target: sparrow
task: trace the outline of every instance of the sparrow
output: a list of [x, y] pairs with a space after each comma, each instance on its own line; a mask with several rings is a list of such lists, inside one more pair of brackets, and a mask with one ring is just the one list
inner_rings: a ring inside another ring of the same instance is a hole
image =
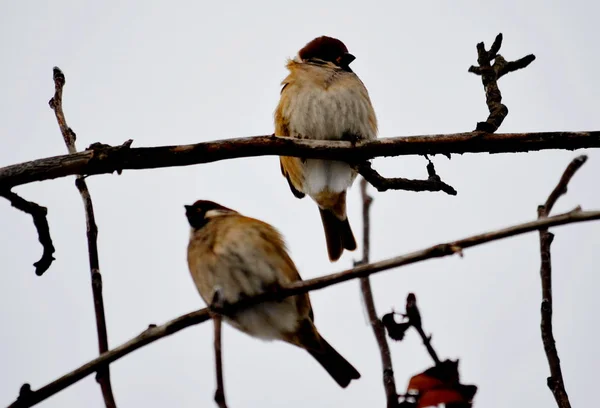
[[[275, 228], [265, 222], [242, 215], [236, 211], [211, 201], [200, 200], [191, 205], [185, 205], [186, 215], [191, 228], [187, 257], [189, 270], [200, 295], [209, 307], [216, 297], [224, 304], [231, 304], [245, 298], [276, 289], [280, 286], [301, 280], [298, 270], [288, 253], [282, 236]], [[226, 314], [222, 319], [234, 327], [252, 336], [265, 340], [281, 340], [304, 349], [320, 364], [341, 387], [347, 387], [351, 380], [360, 378], [360, 373], [320, 335], [314, 324], [314, 316], [308, 293], [304, 293], [280, 300], [261, 303], [237, 312]]]
[[[290, 74], [283, 80], [279, 103], [275, 112], [275, 135], [305, 139], [357, 141], [375, 139], [377, 135], [377, 120], [366, 87], [348, 65], [356, 58], [348, 50], [342, 41], [331, 37], [321, 36], [306, 44], [294, 59], [289, 59], [286, 66]], [[356, 173], [348, 163], [340, 161], [311, 159], [282, 156], [280, 160], [280, 168], [294, 196], [300, 199], [308, 194], [318, 205], [326, 239], [329, 259], [333, 262], [339, 259], [345, 249], [352, 251], [356, 249], [356, 242], [346, 214], [346, 192], [356, 177]]]

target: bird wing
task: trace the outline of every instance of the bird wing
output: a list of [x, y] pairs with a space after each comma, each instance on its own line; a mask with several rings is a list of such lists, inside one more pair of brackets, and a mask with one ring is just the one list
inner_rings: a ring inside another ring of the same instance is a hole
[[[239, 296], [254, 296], [265, 291], [276, 290], [279, 286], [302, 280], [294, 263], [288, 254], [283, 238], [277, 230], [270, 225], [259, 220], [238, 215], [226, 217], [222, 220], [229, 225], [223, 225], [223, 239], [216, 240], [213, 247], [214, 256], [211, 260], [213, 268], [221, 273], [229, 273], [239, 290]], [[294, 297], [298, 311], [301, 316], [312, 316], [312, 310], [308, 294], [301, 294]]]
[[[304, 167], [303, 160], [295, 157], [280, 156], [280, 166], [282, 174], [286, 179], [291, 190], [295, 197], [300, 199], [305, 197], [305, 193], [301, 190], [304, 182]], [[289, 128], [289, 120], [284, 113], [290, 102], [290, 92], [293, 92], [293, 81], [290, 74], [282, 83], [283, 87], [281, 91], [280, 100], [275, 113], [275, 134], [278, 136], [291, 136]]]

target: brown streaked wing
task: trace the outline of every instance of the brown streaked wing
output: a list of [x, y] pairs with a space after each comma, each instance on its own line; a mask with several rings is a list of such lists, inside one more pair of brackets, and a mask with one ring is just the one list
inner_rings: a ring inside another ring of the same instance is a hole
[[287, 180], [289, 186], [294, 196], [300, 199], [305, 197], [305, 193], [301, 191], [304, 180], [304, 164], [301, 159], [295, 157], [281, 156], [280, 159], [280, 167], [282, 173]]
[[[290, 189], [294, 195], [296, 197], [300, 199], [305, 197], [305, 194], [302, 190], [304, 179], [303, 171], [304, 172], [302, 160], [294, 157], [280, 156], [280, 166], [282, 174], [287, 180]], [[289, 127], [289, 120], [283, 113], [285, 107], [289, 100], [288, 94], [291, 89], [286, 87], [291, 83], [289, 77], [283, 81], [284, 87], [283, 86], [281, 97], [275, 113], [275, 134], [278, 136], [292, 136]]]
[[[274, 227], [260, 220], [240, 215], [226, 217], [231, 223], [226, 230], [226, 235], [220, 240], [215, 243], [214, 252], [217, 256], [222, 255], [229, 256], [233, 255], [244, 259], [249, 258], [247, 264], [253, 265], [252, 258], [267, 260], [271, 267], [278, 272], [277, 284], [282, 285], [302, 280], [294, 263], [288, 253], [282, 236]], [[303, 294], [292, 297], [296, 300], [299, 316], [313, 316], [310, 300], [308, 294]], [[225, 243], [236, 240], [238, 245], [232, 246]], [[232, 253], [237, 248], [244, 248], [243, 252]], [[265, 284], [265, 289], [273, 283]]]

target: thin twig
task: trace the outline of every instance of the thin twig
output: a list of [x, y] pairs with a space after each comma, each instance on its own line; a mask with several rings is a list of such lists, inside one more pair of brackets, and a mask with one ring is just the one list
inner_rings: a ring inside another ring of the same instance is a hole
[[559, 182], [549, 196], [544, 206], [544, 211], [543, 216], [548, 216], [559, 197], [566, 194], [568, 184], [575, 173], [587, 160], [587, 155], [581, 155], [572, 160], [572, 161], [565, 170]]
[[430, 177], [428, 180], [417, 180], [402, 178], [385, 178], [372, 168], [371, 163], [367, 162], [363, 162], [355, 167], [358, 173], [379, 191], [382, 192], [386, 191], [390, 189], [396, 190], [415, 191], [432, 191], [430, 192], [442, 191], [450, 195], [456, 195], [457, 193], [453, 187], [441, 181], [439, 177], [435, 178]]
[[214, 399], [219, 408], [227, 408], [225, 396], [223, 375], [222, 362], [221, 340], [222, 332], [222, 318], [220, 314], [213, 314], [212, 318], [214, 326], [214, 341], [216, 382], [217, 386]]
[[[570, 402], [566, 391], [559, 358], [553, 331], [552, 319], [553, 309], [551, 253], [550, 249], [554, 236], [546, 229], [539, 229], [541, 262], [540, 271], [542, 290], [541, 315], [541, 335], [550, 370], [550, 375], [547, 379], [547, 384], [553, 394], [559, 408], [570, 408]], [[538, 207], [538, 219], [546, 219], [559, 197], [566, 193], [568, 184], [575, 173], [587, 161], [587, 156], [583, 155], [575, 158], [567, 167], [557, 185], [546, 200], [545, 204]]]
[[[424, 260], [443, 257], [459, 253], [464, 249], [501, 239], [549, 227], [600, 219], [600, 211], [583, 211], [579, 208], [563, 214], [533, 221], [469, 237], [459, 240], [436, 245], [404, 255], [373, 263], [358, 266], [348, 270], [308, 280], [296, 282], [282, 287], [276, 291], [261, 294], [227, 306], [225, 314], [236, 312], [243, 308], [267, 301], [280, 300], [286, 297], [308, 292], [394, 268], [419, 262]], [[209, 308], [204, 308], [176, 318], [160, 326], [151, 326], [141, 334], [127, 342], [105, 353], [75, 370], [44, 386], [36, 391], [32, 391], [27, 384], [23, 387], [29, 390], [9, 407], [28, 407], [37, 404], [101, 368], [138, 349], [161, 338], [171, 335], [187, 327], [201, 323], [210, 318]]]
[[43, 248], [42, 258], [33, 264], [36, 269], [35, 273], [39, 276], [43, 275], [49, 268], [55, 258], [53, 256], [55, 250], [49, 229], [47, 217], [47, 208], [30, 201], [24, 199], [12, 191], [2, 191], [0, 195], [6, 198], [11, 204], [11, 205], [19, 210], [31, 215], [38, 234], [38, 239]]
[[406, 315], [411, 325], [415, 328], [422, 339], [423, 343], [433, 360], [436, 365], [442, 364], [431, 344], [431, 336], [427, 336], [424, 331], [422, 327], [422, 322], [420, 312], [417, 305], [416, 297], [413, 293], [409, 293], [407, 297], [406, 306]]
[[[377, 314], [372, 290], [369, 277], [364, 277], [360, 279], [361, 290], [372, 329], [379, 348], [382, 365], [382, 373], [383, 385], [385, 390], [387, 405], [388, 408], [394, 408], [398, 406], [398, 399], [390, 350], [387, 341], [383, 325]], [[369, 263], [370, 253], [370, 209], [373, 199], [367, 192], [368, 182], [363, 178], [360, 183], [363, 211], [363, 257], [361, 261], [355, 264], [364, 265]]]
[[[508, 114], [508, 109], [502, 102], [502, 96], [497, 83], [498, 79], [510, 72], [525, 68], [536, 59], [532, 53], [516, 61], [507, 62], [502, 56], [498, 54], [501, 46], [503, 37], [501, 33], [497, 35], [489, 51], [486, 51], [483, 41], [477, 44], [478, 59], [477, 59], [479, 66], [471, 66], [468, 71], [481, 76], [486, 95], [486, 101], [489, 111], [489, 115], [486, 121], [477, 123], [476, 131], [491, 133], [495, 132], [500, 126], [505, 118]], [[493, 66], [490, 62], [494, 60]]]
[[262, 136], [206, 142], [191, 145], [133, 148], [102, 146], [74, 154], [45, 158], [0, 168], [0, 189], [9, 189], [15, 186], [72, 175], [86, 175], [109, 174], [115, 171], [185, 166], [239, 158], [275, 155], [343, 160], [356, 163], [376, 157], [435, 154], [492, 153], [511, 153], [555, 149], [569, 150], [600, 147], [600, 131], [578, 132], [553, 132], [498, 134], [486, 134], [479, 132], [470, 132], [454, 134], [383, 138], [371, 141], [357, 142], [355, 147], [351, 142], [339, 141], [324, 141], [267, 136]]
[[[102, 291], [102, 277], [100, 271], [97, 241], [98, 230], [96, 225], [92, 200], [84, 177], [80, 175], [76, 179], [75, 183], [83, 201], [86, 219], [86, 229], [90, 270], [98, 339], [99, 353], [104, 353], [108, 351], [108, 339]], [[76, 154], [77, 150], [75, 144], [76, 134], [67, 124], [62, 105], [62, 95], [66, 77], [58, 67], [54, 67], [53, 73], [55, 92], [49, 103], [55, 114], [63, 138], [70, 154]], [[98, 369], [96, 379], [100, 385], [106, 408], [116, 408], [110, 377], [109, 367], [105, 366]]]

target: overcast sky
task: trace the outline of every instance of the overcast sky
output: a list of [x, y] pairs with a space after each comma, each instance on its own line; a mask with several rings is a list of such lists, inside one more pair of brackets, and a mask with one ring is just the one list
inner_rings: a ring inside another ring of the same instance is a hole
[[[316, 1], [182, 2], [88, 2], [56, 0], [52, 2], [0, 2], [1, 95], [0, 102], [0, 166], [67, 153], [48, 101], [53, 93], [52, 66], [59, 66], [67, 76], [63, 107], [81, 150], [94, 142], [119, 144], [131, 137], [135, 146], [183, 144], [236, 137], [270, 134], [286, 60], [317, 35], [340, 37], [357, 58], [352, 66], [368, 88], [379, 119], [381, 137], [469, 131], [488, 115], [480, 78], [466, 72], [476, 61], [476, 43], [483, 40], [489, 46], [499, 31], [505, 35], [501, 53], [510, 61], [533, 52], [538, 58], [529, 68], [504, 77], [499, 84], [510, 113], [500, 131], [600, 130], [597, 96], [600, 89], [597, 18], [600, 6], [590, 1], [416, 2]], [[351, 267], [361, 249], [330, 265], [316, 205], [292, 196], [273, 156], [186, 167], [97, 176], [88, 179], [99, 227], [99, 247], [110, 345], [114, 347], [134, 337], [152, 323], [158, 324], [204, 306], [189, 276], [185, 255], [189, 231], [182, 205], [208, 198], [275, 225], [283, 234], [303, 278], [312, 278]], [[554, 406], [553, 398], [545, 383], [549, 372], [540, 337], [539, 235], [533, 233], [464, 251], [466, 256], [434, 260], [379, 274], [372, 278], [379, 314], [403, 307], [407, 292], [416, 292], [427, 332], [433, 333], [433, 344], [441, 358], [459, 358], [462, 381], [478, 385], [476, 407]], [[43, 277], [36, 276], [32, 265], [42, 254], [31, 219], [0, 199], [0, 327], [0, 405], [10, 404], [25, 381], [36, 389], [97, 356], [97, 342], [87, 256], [83, 207], [72, 177], [17, 187], [15, 191], [47, 208], [57, 259]], [[546, 151], [526, 154], [435, 156], [438, 174], [459, 191], [455, 198], [441, 193], [388, 192], [374, 195], [371, 258], [375, 261], [446, 241], [532, 219], [571, 159], [584, 152]], [[361, 304], [357, 280], [311, 293], [317, 328], [363, 375], [343, 391], [305, 352], [283, 343], [265, 343], [227, 327], [224, 332], [224, 357], [227, 397], [231, 407], [382, 407], [384, 402], [379, 354]], [[591, 406], [597, 393], [598, 337], [600, 224], [590, 223], [556, 228], [553, 248], [554, 326], [567, 389], [573, 406]], [[146, 347], [111, 365], [113, 387], [118, 407], [214, 407], [212, 325], [203, 323]], [[584, 209], [600, 209], [600, 153], [588, 150], [589, 161], [574, 178], [554, 214], [582, 205]], [[415, 333], [410, 332], [404, 342], [390, 344], [398, 388], [404, 390], [410, 377], [433, 364]], [[93, 375], [42, 403], [43, 407], [100, 407], [104, 404]], [[425, 160], [417, 156], [374, 160], [375, 167], [386, 176], [426, 177]], [[361, 228], [358, 184], [349, 193], [349, 218], [359, 241]]]

